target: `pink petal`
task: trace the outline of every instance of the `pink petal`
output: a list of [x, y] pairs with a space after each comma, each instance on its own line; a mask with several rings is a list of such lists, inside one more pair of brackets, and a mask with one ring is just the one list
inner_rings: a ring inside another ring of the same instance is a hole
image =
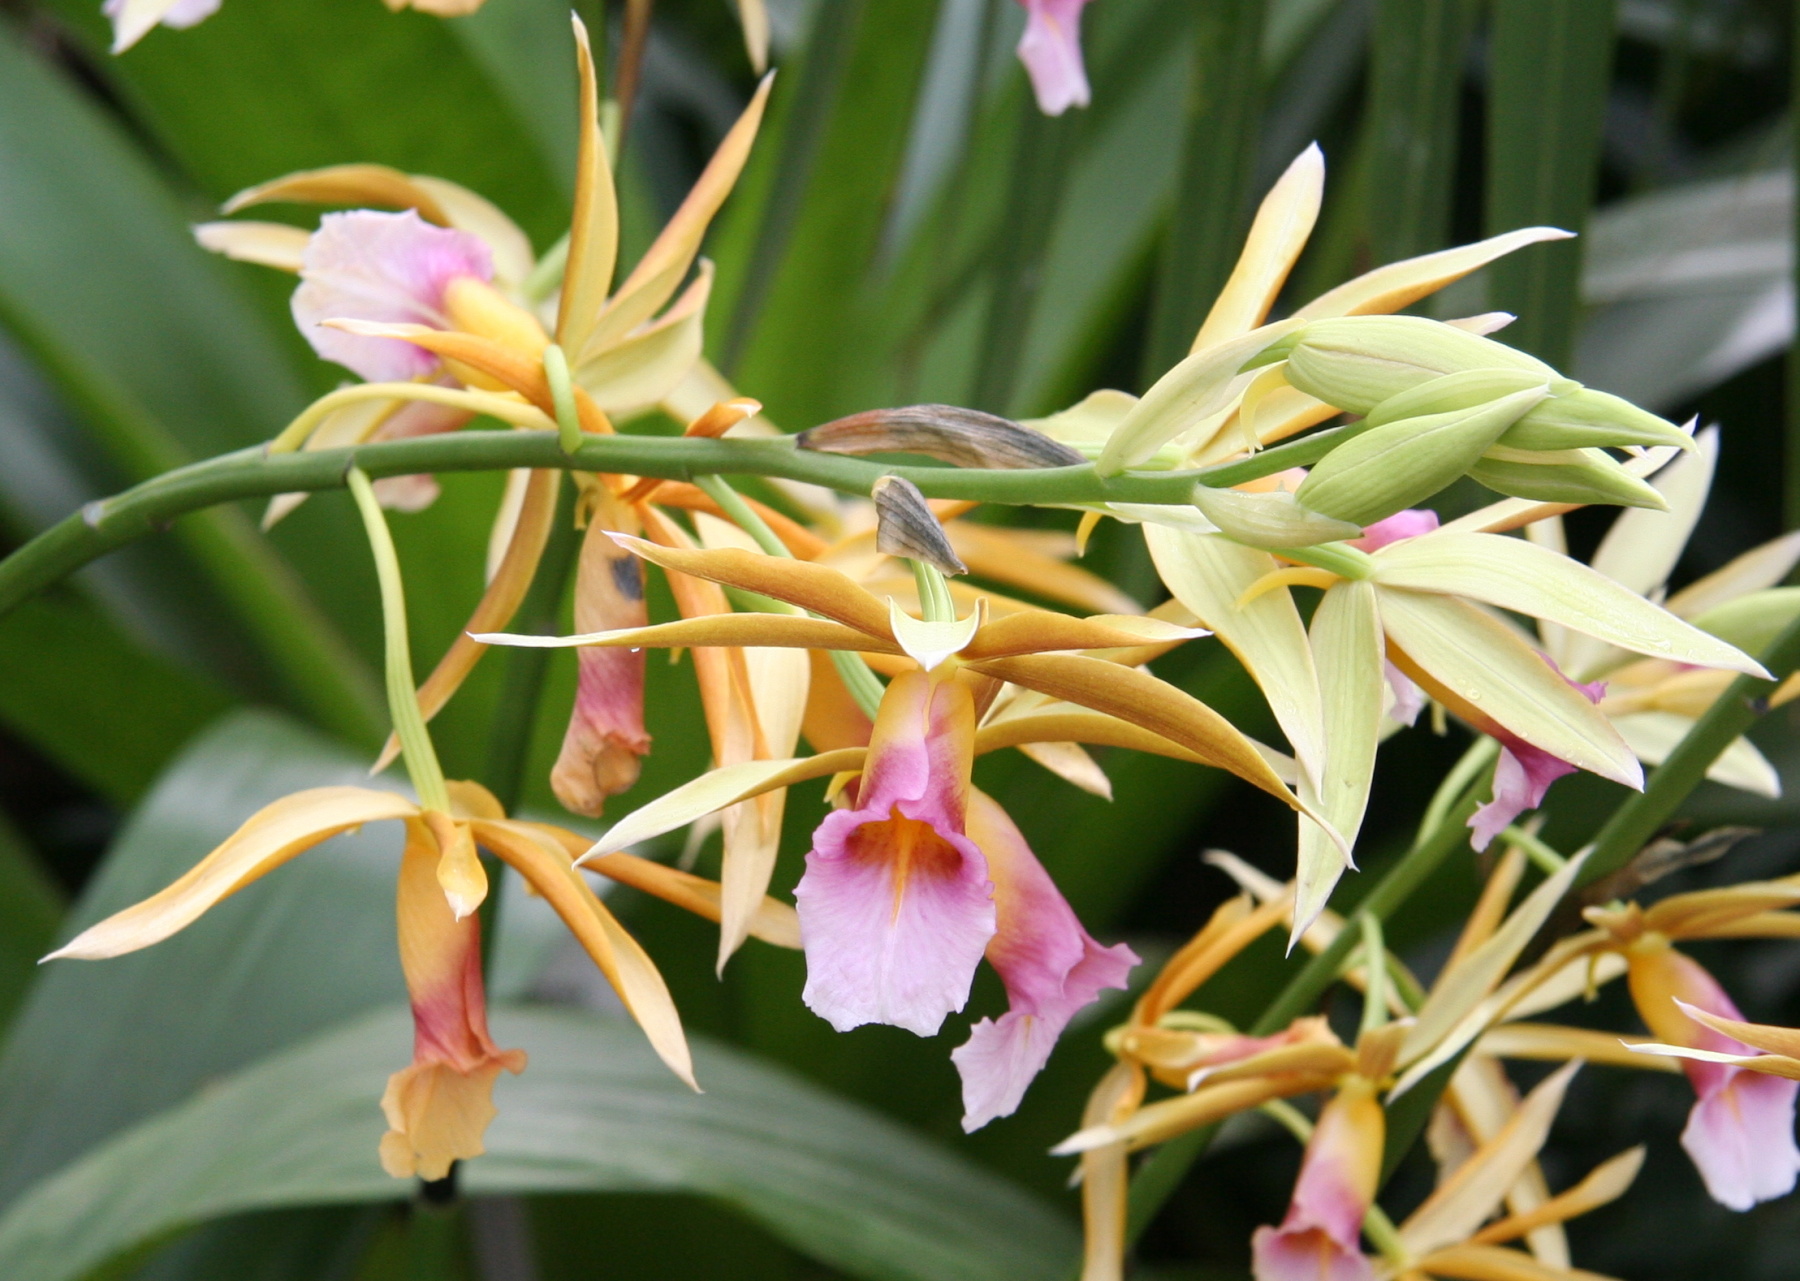
[[1384, 659], [1384, 674], [1392, 696], [1392, 702], [1386, 713], [1393, 721], [1408, 726], [1414, 725], [1426, 702], [1419, 686], [1391, 661]]
[[[371, 437], [372, 441], [396, 440], [457, 430], [474, 416], [471, 412], [425, 401], [409, 401], [395, 411]], [[374, 482], [373, 489], [383, 508], [411, 513], [428, 508], [439, 496], [440, 486], [432, 474], [422, 473], [387, 477]]]
[[1087, 0], [1019, 0], [1028, 10], [1027, 26], [1016, 51], [1028, 72], [1040, 110], [1046, 115], [1059, 116], [1071, 106], [1087, 106], [1091, 98], [1084, 67], [1079, 30], [1081, 11]]
[[1723, 1065], [1691, 1063], [1690, 1078], [1700, 1087], [1694, 1067], [1717, 1068], [1716, 1083], [1703, 1090], [1693, 1107], [1681, 1137], [1682, 1145], [1694, 1162], [1713, 1200], [1731, 1209], [1744, 1212], [1757, 1203], [1785, 1195], [1794, 1189], [1800, 1166], [1800, 1152], [1794, 1138], [1796, 1096], [1800, 1082]]
[[1261, 1227], [1253, 1236], [1253, 1274], [1257, 1281], [1373, 1281], [1373, 1269], [1360, 1250], [1361, 1226], [1371, 1204], [1379, 1174], [1386, 1125], [1380, 1107], [1368, 1085], [1349, 1083], [1324, 1107], [1308, 1145], [1289, 1210], [1279, 1228]]
[[951, 1053], [963, 1079], [964, 1129], [968, 1133], [1015, 1110], [1070, 1019], [1105, 988], [1123, 989], [1137, 956], [1124, 944], [1105, 949], [1088, 935], [1001, 805], [977, 790], [970, 797], [968, 830], [985, 856], [994, 887], [997, 930], [985, 953], [1006, 984], [1010, 1010], [997, 1020], [984, 1019], [973, 1027], [968, 1042]]
[[292, 298], [292, 312], [301, 331], [321, 357], [342, 365], [370, 381], [400, 381], [424, 376], [436, 366], [438, 357], [412, 344], [396, 339], [360, 336], [321, 326], [325, 320], [346, 319], [448, 327], [442, 312], [444, 289], [455, 277], [472, 276], [487, 282], [492, 276], [491, 255], [485, 243], [471, 234], [428, 224], [414, 210], [392, 213], [361, 210], [325, 215], [303, 254], [300, 284]]
[[1428, 509], [1406, 509], [1364, 528], [1363, 537], [1351, 541], [1352, 546], [1371, 553], [1392, 543], [1431, 532], [1439, 528], [1439, 518], [1436, 512]]
[[974, 703], [967, 687], [955, 679], [908, 671], [890, 682], [879, 709], [855, 806], [832, 813], [818, 827], [796, 895], [808, 974], [802, 1000], [840, 1032], [870, 1022], [889, 1023], [925, 1036], [935, 1034], [947, 1014], [964, 1007], [976, 966], [995, 931], [995, 906], [985, 858], [964, 830], [974, 738]]
[[[577, 650], [578, 685], [563, 743], [551, 775], [552, 791], [569, 811], [591, 817], [600, 815], [607, 798], [629, 789], [639, 778], [640, 759], [652, 746], [644, 725], [644, 688], [646, 656], [641, 649], [590, 647]], [[588, 632], [644, 626], [648, 620], [644, 597], [642, 562], [612, 540], [607, 530], [629, 522], [629, 514], [603, 508], [591, 517], [578, 562], [574, 612], [576, 629]]]
[[[1467, 823], [1473, 831], [1471, 845], [1478, 851], [1485, 850], [1492, 839], [1524, 812], [1540, 807], [1551, 783], [1576, 770], [1575, 766], [1505, 731], [1499, 731], [1494, 735], [1502, 744], [1494, 775], [1492, 800], [1478, 809]], [[1584, 694], [1592, 703], [1599, 704], [1607, 686], [1604, 681], [1584, 683], [1568, 679], [1548, 656], [1543, 659], [1572, 687]]]

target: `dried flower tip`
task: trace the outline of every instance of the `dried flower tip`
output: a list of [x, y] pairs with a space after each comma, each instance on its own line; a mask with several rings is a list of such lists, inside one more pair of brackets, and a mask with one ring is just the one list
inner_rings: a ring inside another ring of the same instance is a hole
[[928, 563], [948, 575], [967, 574], [967, 568], [957, 555], [937, 518], [916, 486], [900, 477], [889, 475], [877, 479], [871, 492], [877, 511], [878, 522], [876, 545], [879, 552]]
[[798, 434], [799, 448], [841, 454], [913, 453], [927, 456], [959, 466], [999, 469], [1025, 469], [1082, 465], [1088, 460], [1073, 449], [1006, 418], [950, 405], [929, 404], [867, 411], [835, 420]]

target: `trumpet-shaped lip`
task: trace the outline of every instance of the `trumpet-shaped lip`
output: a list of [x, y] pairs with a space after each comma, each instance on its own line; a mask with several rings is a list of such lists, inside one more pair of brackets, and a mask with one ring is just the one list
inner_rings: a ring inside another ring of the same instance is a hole
[[997, 1019], [983, 1019], [972, 1028], [969, 1040], [951, 1055], [963, 1079], [964, 1131], [972, 1131], [1015, 1110], [1071, 1018], [1107, 988], [1124, 989], [1129, 971], [1140, 959], [1124, 944], [1103, 948], [1086, 931], [1001, 805], [977, 790], [970, 797], [968, 831], [982, 850], [993, 885], [997, 928], [985, 954], [1005, 983], [1009, 1009]]
[[431, 225], [411, 209], [398, 213], [361, 210], [325, 215], [302, 255], [301, 282], [292, 299], [292, 313], [302, 333], [320, 356], [342, 365], [370, 381], [402, 381], [427, 376], [437, 365], [439, 358], [415, 344], [394, 338], [358, 334], [323, 323], [334, 320], [413, 324], [442, 329], [450, 327], [444, 312], [445, 290], [459, 276], [489, 281], [493, 274], [491, 252], [484, 241], [467, 232]]
[[961, 682], [911, 671], [895, 678], [883, 696], [854, 807], [835, 811], [817, 829], [796, 894], [808, 973], [802, 999], [840, 1032], [870, 1022], [889, 1023], [925, 1036], [935, 1034], [946, 1015], [965, 1005], [975, 969], [997, 926], [986, 860], [964, 829], [974, 737], [973, 698]]

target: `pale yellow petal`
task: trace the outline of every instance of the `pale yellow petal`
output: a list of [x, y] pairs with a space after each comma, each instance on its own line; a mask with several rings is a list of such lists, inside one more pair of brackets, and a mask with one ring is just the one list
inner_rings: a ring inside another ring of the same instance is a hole
[[1473, 244], [1412, 258], [1380, 267], [1331, 290], [1302, 307], [1295, 315], [1303, 319], [1392, 313], [1507, 254], [1534, 243], [1571, 238], [1571, 233], [1548, 227], [1531, 227], [1508, 232]]
[[65, 957], [95, 959], [121, 955], [152, 945], [186, 927], [214, 905], [299, 854], [336, 835], [376, 820], [409, 818], [419, 812], [416, 804], [398, 793], [342, 786], [312, 789], [287, 796], [258, 811], [223, 843], [164, 890], [93, 925], [45, 959]]
[[597, 76], [586, 29], [579, 17], [571, 15], [577, 52], [579, 132], [576, 165], [576, 192], [562, 292], [555, 334], [574, 368], [580, 368], [607, 300], [615, 268], [618, 236], [618, 208], [606, 145], [600, 129]]
[[706, 306], [713, 280], [712, 263], [702, 260], [697, 276], [673, 306], [658, 320], [600, 349], [573, 372], [576, 379], [609, 414], [623, 415], [661, 403], [678, 384], [701, 355]]
[[1192, 345], [1195, 352], [1240, 335], [1262, 323], [1315, 226], [1322, 199], [1325, 175], [1324, 155], [1315, 142], [1300, 153], [1264, 197], [1234, 269], [1209, 312]]
[[310, 235], [305, 229], [284, 224], [252, 221], [233, 222], [221, 221], [198, 224], [193, 229], [196, 240], [202, 248], [233, 260], [252, 263], [294, 273], [299, 272]]

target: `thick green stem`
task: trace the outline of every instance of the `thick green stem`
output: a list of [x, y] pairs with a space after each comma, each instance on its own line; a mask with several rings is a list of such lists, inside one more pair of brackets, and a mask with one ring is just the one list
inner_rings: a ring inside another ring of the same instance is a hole
[[363, 519], [377, 572], [383, 609], [386, 687], [391, 718], [402, 747], [403, 758], [421, 807], [447, 815], [450, 809], [445, 781], [416, 697], [401, 571], [392, 538], [368, 477], [353, 467], [345, 478]]
[[1091, 466], [1017, 470], [964, 469], [944, 466], [892, 466], [864, 459], [800, 450], [787, 440], [771, 441], [587, 435], [574, 454], [563, 453], [555, 431], [467, 431], [335, 449], [268, 455], [260, 446], [175, 469], [111, 498], [92, 503], [32, 540], [0, 565], [0, 614], [107, 552], [155, 532], [185, 514], [239, 499], [340, 488], [353, 465], [372, 478], [413, 473], [548, 468], [631, 474], [683, 481], [718, 473], [770, 476], [818, 484], [863, 496], [882, 475], [895, 474], [914, 482], [926, 496], [1005, 504], [1184, 503], [1201, 472], [1176, 472], [1100, 477]]

